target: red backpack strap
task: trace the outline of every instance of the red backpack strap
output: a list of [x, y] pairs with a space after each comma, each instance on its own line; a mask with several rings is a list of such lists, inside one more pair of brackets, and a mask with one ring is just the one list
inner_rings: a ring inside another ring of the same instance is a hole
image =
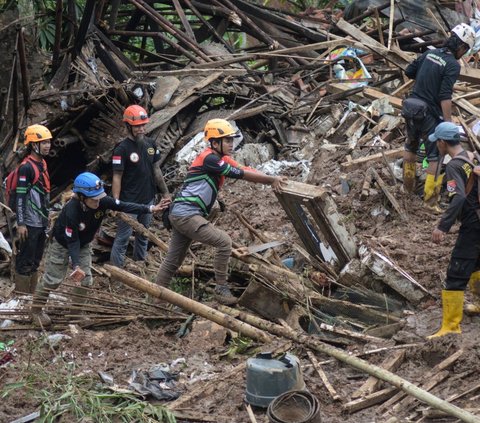
[[[29, 154], [22, 162], [22, 164], [26, 163], [30, 163], [34, 171], [34, 178], [32, 184], [33, 186], [39, 179], [40, 175], [40, 171], [36, 160], [30, 155]], [[46, 161], [42, 158], [42, 163], [43, 171], [42, 171], [44, 186], [45, 191], [49, 193], [51, 188], [49, 174], [48, 174]]]

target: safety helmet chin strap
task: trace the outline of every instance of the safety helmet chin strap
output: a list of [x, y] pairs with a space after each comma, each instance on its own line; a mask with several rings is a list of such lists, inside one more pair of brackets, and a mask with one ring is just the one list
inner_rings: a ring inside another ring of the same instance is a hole
[[[223, 138], [218, 138], [210, 141], [211, 148], [223, 157], [225, 155], [223, 151]], [[217, 141], [220, 145], [220, 150], [216, 149], [213, 145], [213, 141]]]
[[40, 149], [40, 143], [32, 143], [32, 149], [37, 155], [41, 156]]

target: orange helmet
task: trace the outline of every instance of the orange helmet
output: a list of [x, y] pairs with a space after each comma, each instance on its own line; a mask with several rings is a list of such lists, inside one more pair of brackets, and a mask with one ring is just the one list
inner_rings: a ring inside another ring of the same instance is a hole
[[39, 142], [53, 138], [49, 129], [42, 125], [36, 124], [28, 127], [25, 132], [25, 138], [24, 145], [28, 145], [31, 142], [36, 143], [34, 142]]
[[138, 105], [131, 105], [125, 109], [123, 116], [123, 121], [131, 125], [135, 126], [139, 125], [143, 125], [149, 122], [148, 114], [144, 108]]
[[212, 141], [212, 140], [224, 137], [239, 137], [240, 135], [238, 131], [225, 119], [211, 119], [206, 123], [204, 131], [204, 138], [208, 141]]

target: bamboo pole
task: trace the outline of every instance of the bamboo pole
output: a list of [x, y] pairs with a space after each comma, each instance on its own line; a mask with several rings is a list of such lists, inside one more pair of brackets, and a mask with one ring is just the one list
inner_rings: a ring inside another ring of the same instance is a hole
[[263, 331], [203, 304], [187, 298], [168, 289], [150, 282], [121, 269], [111, 265], [104, 265], [105, 269], [110, 272], [113, 277], [131, 287], [147, 293], [157, 298], [167, 301], [184, 309], [214, 322], [220, 325], [245, 335], [261, 342], [270, 343], [273, 338]]
[[240, 311], [222, 305], [219, 309], [225, 312], [272, 334], [290, 339], [303, 345], [313, 350], [327, 354], [351, 366], [388, 383], [400, 389], [406, 393], [427, 404], [436, 409], [441, 410], [448, 414], [468, 423], [480, 423], [480, 418], [460, 408], [437, 397], [395, 374], [380, 367], [369, 363], [359, 358], [351, 356], [346, 352], [326, 344], [314, 338], [288, 329], [280, 325], [275, 324]]
[[156, 236], [148, 229], [140, 223], [126, 214], [122, 212], [117, 212], [117, 216], [132, 227], [134, 231], [139, 233], [147, 238], [154, 244], [157, 246], [165, 253], [168, 249], [168, 245], [163, 241]]

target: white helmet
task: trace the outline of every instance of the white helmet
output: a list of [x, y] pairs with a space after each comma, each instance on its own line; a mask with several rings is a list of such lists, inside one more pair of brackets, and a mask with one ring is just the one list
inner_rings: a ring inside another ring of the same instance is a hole
[[461, 23], [453, 28], [451, 32], [456, 34], [460, 40], [461, 40], [468, 45], [470, 49], [474, 47], [475, 41], [475, 33], [473, 29], [467, 24], [465, 23]]

